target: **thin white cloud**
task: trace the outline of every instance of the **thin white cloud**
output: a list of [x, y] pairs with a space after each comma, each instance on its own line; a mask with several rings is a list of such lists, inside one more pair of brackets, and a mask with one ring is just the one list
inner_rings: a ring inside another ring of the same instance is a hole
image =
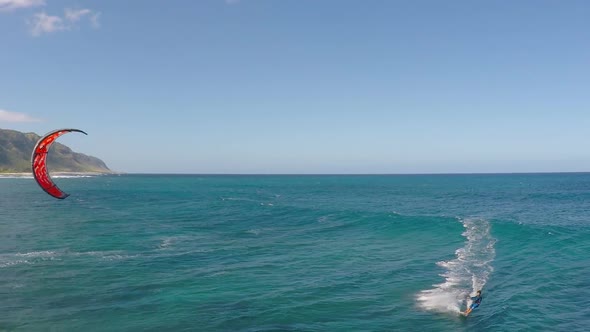
[[95, 12], [89, 9], [75, 9], [65, 8], [63, 17], [47, 15], [45, 12], [41, 12], [34, 15], [32, 19], [28, 21], [31, 33], [34, 36], [39, 36], [45, 33], [50, 33], [58, 31], [69, 30], [76, 27], [82, 21], [87, 20], [93, 28], [99, 28], [100, 26], [99, 20], [100, 12]]
[[46, 15], [45, 11], [34, 15], [32, 19], [28, 21], [28, 23], [31, 29], [31, 34], [34, 36], [39, 36], [45, 33], [51, 33], [57, 31], [62, 31], [70, 28], [65, 24], [63, 19], [57, 16]]
[[232, 5], [230, 4], [236, 4], [240, 2], [242, 0], [225, 0], [226, 4]]
[[67, 8], [65, 10], [65, 19], [72, 22], [76, 22], [80, 20], [83, 17], [92, 13], [92, 11], [88, 9], [80, 9], [78, 10]]
[[27, 8], [46, 5], [44, 0], [0, 0], [0, 12], [5, 11], [10, 11], [18, 9]]
[[35, 118], [23, 113], [13, 112], [8, 111], [0, 109], [0, 122], [37, 122], [42, 120]]

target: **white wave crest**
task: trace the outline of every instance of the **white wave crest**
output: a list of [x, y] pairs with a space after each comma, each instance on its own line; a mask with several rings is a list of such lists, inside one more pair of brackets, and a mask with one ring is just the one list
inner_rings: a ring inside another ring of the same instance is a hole
[[35, 178], [31, 175], [0, 175], [0, 179], [32, 179]]
[[461, 234], [466, 238], [465, 246], [455, 251], [456, 258], [452, 260], [439, 262], [436, 264], [446, 270], [440, 275], [446, 279], [443, 283], [434, 285], [434, 288], [421, 291], [417, 297], [418, 302], [423, 309], [434, 311], [459, 313], [467, 295], [474, 295], [477, 290], [481, 290], [487, 282], [490, 275], [493, 271], [492, 263], [495, 257], [495, 247], [496, 239], [491, 236], [491, 226], [488, 221], [481, 219], [459, 219], [466, 230]]
[[23, 264], [34, 264], [35, 262], [52, 260], [56, 259], [57, 255], [55, 251], [34, 251], [30, 252], [23, 253], [5, 254], [0, 254], [0, 268], [6, 268], [15, 266]]
[[68, 179], [77, 178], [89, 178], [94, 177], [96, 176], [88, 175], [52, 175], [52, 178], [56, 179], [59, 178], [64, 178]]
[[165, 249], [169, 247], [175, 242], [175, 238], [169, 237], [162, 239], [158, 247], [160, 249]]
[[0, 268], [4, 268], [13, 266], [21, 264], [30, 264], [30, 262], [26, 260], [17, 260], [15, 261], [10, 261], [4, 262], [0, 261]]
[[260, 234], [262, 231], [262, 229], [249, 229], [251, 230], [247, 230], [246, 233], [251, 234], [256, 236], [260, 235]]
[[52, 251], [32, 251], [34, 252], [22, 253], [16, 253], [15, 256], [19, 257], [38, 258], [53, 258], [56, 256], [56, 252]]

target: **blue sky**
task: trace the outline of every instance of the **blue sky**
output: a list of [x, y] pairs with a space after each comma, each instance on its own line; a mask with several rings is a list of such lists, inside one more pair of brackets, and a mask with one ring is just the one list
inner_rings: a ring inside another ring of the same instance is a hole
[[0, 127], [42, 133], [66, 126], [88, 131], [89, 136], [70, 134], [59, 139], [76, 150], [100, 157], [114, 170], [128, 172], [217, 173], [378, 173], [590, 171], [590, 3], [586, 1], [433, 1], [260, 0], [136, 1], [0, 0]]

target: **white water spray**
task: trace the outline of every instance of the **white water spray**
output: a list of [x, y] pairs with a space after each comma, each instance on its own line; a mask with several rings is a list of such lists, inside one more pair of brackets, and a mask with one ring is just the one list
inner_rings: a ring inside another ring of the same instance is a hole
[[465, 245], [455, 251], [456, 256], [454, 260], [437, 262], [438, 265], [446, 270], [440, 275], [446, 279], [443, 283], [434, 285], [434, 288], [422, 291], [418, 294], [417, 299], [420, 306], [427, 310], [442, 312], [450, 312], [457, 313], [461, 311], [462, 304], [468, 295], [473, 296], [477, 290], [481, 290], [485, 285], [490, 275], [493, 271], [492, 263], [495, 257], [494, 245], [497, 240], [491, 236], [489, 222], [482, 219], [459, 219], [466, 229], [462, 234], [466, 239]]

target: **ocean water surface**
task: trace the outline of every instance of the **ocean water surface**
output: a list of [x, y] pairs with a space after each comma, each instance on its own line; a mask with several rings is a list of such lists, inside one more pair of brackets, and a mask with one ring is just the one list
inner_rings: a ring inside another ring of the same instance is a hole
[[[126, 175], [55, 179], [71, 196], [62, 202], [49, 197], [29, 178], [0, 178], [0, 331], [465, 331], [475, 329], [489, 331], [588, 331], [590, 327], [590, 174], [509, 174], [497, 175], [292, 176]], [[482, 288], [483, 304], [467, 318], [460, 316], [467, 295]]]

